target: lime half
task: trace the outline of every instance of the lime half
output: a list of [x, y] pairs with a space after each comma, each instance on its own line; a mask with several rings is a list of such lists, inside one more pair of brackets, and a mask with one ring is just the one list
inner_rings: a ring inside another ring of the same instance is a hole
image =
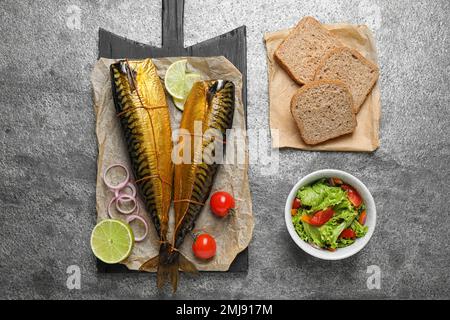
[[113, 264], [118, 263], [126, 259], [130, 254], [134, 245], [134, 236], [132, 230], [128, 224], [118, 220], [107, 219], [102, 221], [95, 226], [91, 236], [91, 248], [95, 256], [102, 261], [108, 264]]
[[187, 73], [185, 79], [185, 97], [186, 99], [195, 83], [195, 82], [200, 81], [201, 77], [199, 74], [195, 73]]
[[184, 105], [187, 98], [195, 82], [200, 81], [201, 77], [199, 74], [193, 73], [189, 73], [185, 75], [185, 90], [184, 97], [183, 99], [179, 99], [175, 97], [172, 97], [175, 105], [179, 110], [184, 111]]
[[166, 72], [165, 77], [165, 86], [170, 95], [178, 99], [185, 99], [185, 84], [186, 72], [187, 60], [183, 59], [175, 62], [170, 65]]

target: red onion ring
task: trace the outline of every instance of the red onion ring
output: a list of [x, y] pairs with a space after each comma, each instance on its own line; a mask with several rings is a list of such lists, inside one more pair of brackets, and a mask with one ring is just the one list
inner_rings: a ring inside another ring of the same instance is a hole
[[124, 190], [128, 187], [132, 192], [132, 194], [130, 196], [134, 198], [137, 196], [137, 190], [134, 184], [130, 182], [128, 182], [124, 187], [120, 189], [116, 189], [114, 190], [115, 198], [119, 198], [122, 195], [128, 195], [130, 194], [122, 193], [120, 192]]
[[[111, 211], [111, 207], [114, 202], [116, 206], [116, 210], [120, 213], [125, 215], [129, 215], [135, 211], [139, 212], [139, 207], [138, 203], [135, 198], [132, 197], [128, 195], [122, 195], [118, 197], [120, 198], [112, 198], [107, 207], [107, 214], [109, 218], [114, 219], [114, 218]], [[134, 207], [130, 210], [127, 211], [122, 209], [118, 206], [118, 202], [125, 198], [125, 202], [132, 201], [134, 202]]]
[[144, 225], [145, 229], [145, 232], [143, 236], [139, 237], [135, 237], [135, 242], [140, 242], [144, 240], [147, 236], [148, 232], [148, 225], [146, 221], [141, 216], [135, 215], [129, 215], [126, 220], [129, 225], [132, 221], [137, 220], [141, 221]]
[[[138, 203], [136, 199], [136, 198], [126, 194], [123, 194], [116, 198], [113, 199], [116, 200], [116, 207], [117, 211], [125, 215], [128, 215], [136, 211], [137, 210], [138, 212]], [[129, 210], [125, 210], [119, 207], [122, 202], [131, 202], [129, 201], [134, 202], [134, 206]]]
[[[109, 166], [105, 171], [103, 176], [103, 180], [105, 184], [107, 187], [115, 192], [115, 190], [119, 190], [124, 188], [128, 184], [130, 179], [130, 175], [128, 169], [124, 166], [120, 164], [116, 164]], [[113, 169], [114, 168], [121, 168], [125, 171], [126, 175], [126, 176], [125, 180], [120, 183], [116, 185], [109, 184], [106, 177], [109, 171]]]
[[112, 198], [107, 207], [107, 214], [110, 219], [114, 219], [114, 217], [112, 215], [111, 211], [111, 207], [112, 203], [114, 203], [116, 199], [117, 198]]

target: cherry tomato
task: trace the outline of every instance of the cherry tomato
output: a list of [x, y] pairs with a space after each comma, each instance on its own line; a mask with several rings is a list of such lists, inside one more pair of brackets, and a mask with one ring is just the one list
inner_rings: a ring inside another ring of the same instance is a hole
[[361, 197], [358, 193], [353, 187], [346, 185], [342, 185], [341, 188], [346, 191], [347, 191], [347, 194], [348, 198], [353, 205], [358, 208], [359, 207], [361, 206], [362, 202], [363, 202]]
[[210, 202], [210, 206], [211, 210], [216, 216], [220, 217], [224, 217], [228, 215], [235, 207], [235, 201], [233, 197], [228, 193], [223, 191], [218, 191], [220, 192], [215, 192], [211, 197]]
[[292, 209], [299, 209], [301, 207], [301, 203], [300, 199], [296, 198], [295, 198], [293, 202]]
[[326, 223], [333, 217], [334, 213], [333, 209], [329, 208], [322, 211], [317, 212], [312, 216], [311, 217], [304, 215], [302, 218], [303, 221], [314, 226], [319, 227], [325, 224]]
[[211, 258], [215, 256], [216, 252], [216, 242], [214, 238], [208, 234], [201, 234], [196, 237], [196, 238], [192, 246], [192, 249], [195, 256], [200, 259], [206, 260]]
[[367, 217], [367, 214], [365, 210], [360, 214], [360, 216], [358, 221], [361, 225], [365, 225]]
[[339, 238], [348, 239], [356, 239], [356, 233], [351, 229], [345, 229], [341, 234], [339, 237]]

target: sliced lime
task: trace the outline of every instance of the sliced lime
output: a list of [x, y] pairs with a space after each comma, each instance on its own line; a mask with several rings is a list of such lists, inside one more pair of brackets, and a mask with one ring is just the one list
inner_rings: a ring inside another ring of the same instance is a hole
[[185, 77], [185, 90], [184, 97], [185, 98], [181, 99], [174, 97], [172, 97], [175, 105], [179, 110], [184, 111], [184, 108], [185, 102], [192, 88], [195, 83], [196, 82], [201, 80], [201, 76], [199, 74], [193, 73], [187, 73]]
[[130, 254], [134, 245], [134, 236], [132, 230], [128, 224], [118, 220], [106, 219], [97, 224], [91, 234], [91, 248], [95, 256], [102, 261], [108, 264], [113, 264], [118, 263], [126, 259]]
[[165, 86], [168, 92], [174, 97], [178, 99], [185, 99], [185, 93], [186, 71], [187, 59], [182, 59], [184, 60], [179, 60], [171, 64], [167, 70], [165, 76]]
[[186, 99], [195, 83], [195, 82], [200, 81], [201, 77], [199, 74], [193, 73], [187, 73], [185, 79], [185, 96], [184, 96]]

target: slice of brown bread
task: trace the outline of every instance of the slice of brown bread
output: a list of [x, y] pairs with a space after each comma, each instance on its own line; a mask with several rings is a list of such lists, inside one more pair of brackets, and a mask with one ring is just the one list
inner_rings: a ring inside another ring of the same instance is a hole
[[275, 51], [275, 58], [282, 68], [289, 74], [291, 78], [299, 84], [304, 84], [313, 80], [315, 73], [320, 61], [326, 53], [332, 49], [343, 46], [337, 38], [336, 38], [315, 19], [311, 17], [304, 17], [297, 25]]
[[379, 69], [375, 64], [364, 57], [356, 50], [345, 47], [341, 47], [330, 51], [322, 60], [317, 69], [315, 75], [315, 80], [336, 80], [344, 82], [348, 87], [353, 97], [356, 113], [358, 112], [378, 79], [379, 75]]
[[296, 122], [302, 137], [305, 143], [311, 145], [315, 145], [334, 138], [353, 132], [356, 126], [356, 117], [354, 111], [352, 96], [348, 88], [342, 82], [336, 81], [321, 80], [308, 83], [298, 90], [291, 100], [291, 113]]

